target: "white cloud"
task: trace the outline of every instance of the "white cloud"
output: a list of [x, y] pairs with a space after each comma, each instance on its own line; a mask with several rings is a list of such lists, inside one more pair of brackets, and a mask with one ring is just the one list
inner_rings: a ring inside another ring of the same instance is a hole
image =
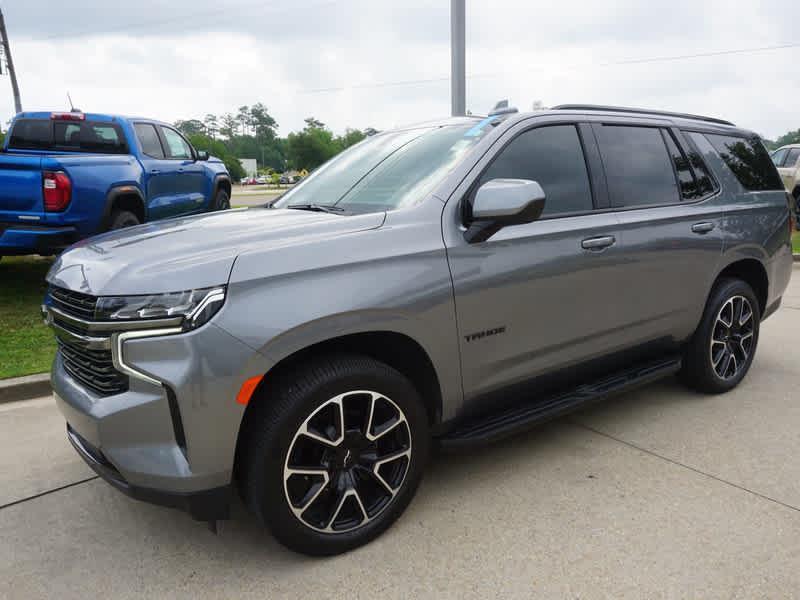
[[[68, 11], [43, 11], [40, 2], [5, 6], [25, 109], [63, 109], [67, 90], [84, 110], [151, 116], [168, 121], [236, 110], [240, 105], [264, 102], [285, 132], [301, 127], [305, 117], [313, 115], [339, 131], [348, 126], [381, 128], [446, 115], [449, 110], [449, 82], [443, 81], [417, 85], [361, 88], [375, 83], [447, 77], [449, 70], [448, 3], [411, 0], [401, 3], [360, 0], [240, 2], [221, 11], [219, 3], [178, 0], [165, 4], [152, 0], [118, 4], [96, 0], [75, 0]], [[720, 116], [773, 137], [800, 126], [794, 102], [799, 87], [792, 77], [799, 49], [640, 64], [608, 65], [621, 60], [791, 43], [800, 8], [784, 3], [732, 4], [718, 0], [706, 1], [580, 3], [467, 0], [468, 73], [479, 75], [468, 80], [468, 108], [483, 113], [505, 96], [525, 110], [537, 99], [549, 105], [571, 101], [652, 107]], [[8, 78], [0, 78], [0, 118], [9, 118], [13, 108]], [[309, 93], [309, 89], [345, 87], [339, 92]]]

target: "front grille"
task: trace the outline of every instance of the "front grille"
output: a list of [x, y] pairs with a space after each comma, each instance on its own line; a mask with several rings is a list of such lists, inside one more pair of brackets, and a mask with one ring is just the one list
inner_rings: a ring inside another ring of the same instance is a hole
[[97, 302], [97, 297], [53, 286], [49, 288], [49, 295], [54, 306], [71, 315], [90, 320], [94, 318], [95, 310]]
[[59, 339], [58, 344], [59, 350], [65, 370], [75, 379], [100, 395], [110, 395], [126, 391], [128, 387], [128, 377], [118, 372], [114, 367], [110, 350], [91, 350], [75, 344], [68, 344]]

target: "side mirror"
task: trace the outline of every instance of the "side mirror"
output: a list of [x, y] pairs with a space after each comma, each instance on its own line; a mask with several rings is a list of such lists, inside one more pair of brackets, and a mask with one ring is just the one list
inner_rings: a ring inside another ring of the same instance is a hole
[[470, 243], [482, 242], [488, 239], [503, 227], [533, 222], [540, 217], [545, 206], [546, 195], [538, 182], [520, 179], [493, 179], [480, 187], [476, 193], [472, 209], [472, 222], [465, 234], [465, 239]]
[[209, 158], [209, 153], [206, 151], [199, 150], [201, 151], [196, 151], [196, 156], [198, 161], [207, 161]]

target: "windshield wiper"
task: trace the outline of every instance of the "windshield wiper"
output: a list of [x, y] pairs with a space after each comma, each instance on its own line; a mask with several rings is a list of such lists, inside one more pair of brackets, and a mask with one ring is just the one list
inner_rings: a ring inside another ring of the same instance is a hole
[[330, 205], [316, 204], [310, 203], [312, 204], [303, 204], [289, 205], [285, 207], [288, 209], [307, 210], [308, 211], [332, 213], [337, 213], [344, 212], [345, 209], [334, 205]]

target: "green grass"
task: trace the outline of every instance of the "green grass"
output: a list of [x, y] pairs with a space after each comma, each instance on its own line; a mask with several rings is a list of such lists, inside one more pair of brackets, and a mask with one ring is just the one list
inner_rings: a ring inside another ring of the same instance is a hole
[[27, 257], [4, 257], [0, 262], [0, 379], [49, 371], [55, 351], [55, 342], [52, 332], [44, 325], [40, 312], [40, 306], [46, 290], [45, 275], [52, 262], [51, 258]]
[[800, 231], [799, 231], [792, 233], [792, 243], [793, 253], [800, 253]]

